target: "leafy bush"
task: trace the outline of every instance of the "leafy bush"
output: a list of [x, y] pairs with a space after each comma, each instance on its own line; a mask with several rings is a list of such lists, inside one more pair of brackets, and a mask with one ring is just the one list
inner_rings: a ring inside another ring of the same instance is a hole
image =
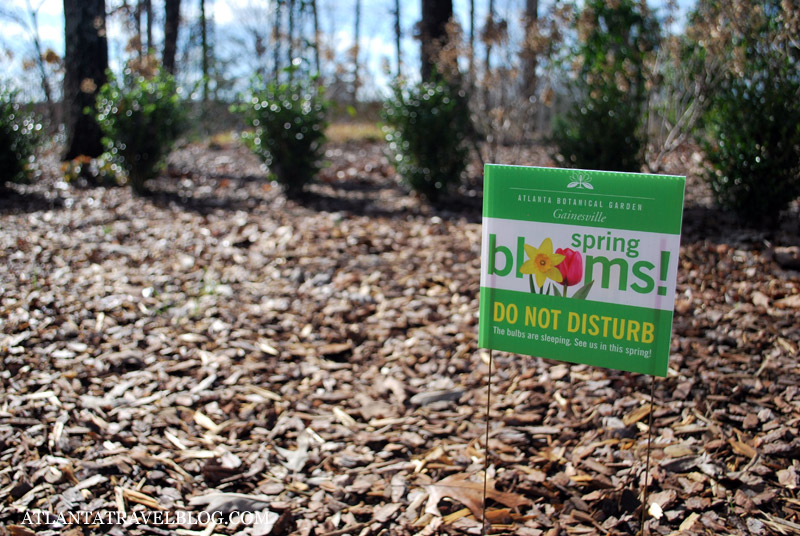
[[782, 209], [800, 194], [800, 84], [776, 76], [756, 81], [761, 75], [745, 79], [726, 80], [727, 93], [715, 95], [705, 116], [705, 138], [702, 144], [710, 167], [706, 176], [719, 203], [731, 208], [748, 221], [756, 223], [773, 223]]
[[30, 114], [25, 113], [17, 99], [17, 92], [0, 86], [0, 187], [7, 182], [26, 182], [30, 176], [29, 172], [34, 160], [34, 151], [39, 142], [41, 127]]
[[614, 2], [603, 0], [587, 0], [575, 24], [578, 38], [569, 58], [578, 71], [570, 88], [577, 102], [567, 114], [556, 118], [552, 138], [564, 164], [571, 167], [624, 171], [640, 171], [644, 160], [645, 136], [644, 128], [645, 106], [647, 98], [646, 77], [646, 64], [658, 41], [658, 23], [643, 4], [632, 0], [618, 0]]
[[109, 72], [109, 81], [100, 88], [97, 101], [97, 118], [104, 135], [104, 143], [111, 156], [126, 171], [130, 184], [137, 193], [146, 192], [145, 181], [154, 177], [175, 140], [182, 130], [185, 116], [183, 104], [180, 100], [175, 79], [165, 71], [159, 69], [147, 77], [127, 68], [120, 82]]
[[411, 188], [434, 201], [451, 184], [459, 182], [462, 174], [466, 167], [469, 153], [466, 142], [471, 126], [466, 98], [450, 85], [442, 81], [430, 82], [422, 82], [408, 88], [398, 85], [393, 88], [392, 96], [385, 101], [382, 113], [387, 141], [399, 173]]
[[243, 134], [243, 139], [253, 152], [263, 160], [270, 170], [271, 177], [284, 187], [288, 196], [295, 197], [302, 193], [306, 185], [313, 180], [319, 168], [325, 136], [326, 116], [328, 104], [323, 97], [322, 89], [313, 78], [296, 74], [283, 83], [276, 81], [266, 83], [262, 77], [256, 77], [251, 84], [250, 93], [246, 103], [236, 107], [253, 130]]
[[[796, 41], [796, 33], [786, 25], [792, 14], [784, 11], [787, 7], [798, 11], [779, 0], [761, 0], [740, 11], [735, 4], [706, 1], [699, 3], [689, 32], [696, 46], [689, 51], [702, 57], [700, 77], [715, 67], [722, 70], [718, 83], [709, 86], [699, 132], [709, 166], [706, 177], [719, 203], [732, 209], [749, 222], [759, 224], [775, 224], [781, 210], [800, 194], [800, 49]], [[718, 25], [722, 20], [735, 22], [724, 25], [720, 35], [709, 32], [709, 25]]]

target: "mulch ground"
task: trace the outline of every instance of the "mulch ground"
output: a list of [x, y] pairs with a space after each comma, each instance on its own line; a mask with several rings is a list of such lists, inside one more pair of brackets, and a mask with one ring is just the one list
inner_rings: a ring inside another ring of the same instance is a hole
[[[320, 180], [302, 202], [287, 200], [248, 152], [234, 142], [227, 145], [192, 143], [172, 153], [166, 174], [151, 184], [153, 195], [137, 198], [126, 188], [82, 188], [60, 182], [53, 155], [41, 157], [43, 176], [34, 186], [15, 187], [0, 204], [0, 535], [34, 534], [334, 535], [480, 534], [489, 353], [477, 348], [480, 233], [480, 165], [474, 164], [464, 187], [434, 207], [407, 193], [377, 144], [330, 145]], [[491, 395], [488, 500], [491, 533], [528, 535], [631, 534], [639, 531], [649, 423], [653, 417], [647, 528], [650, 534], [799, 534], [800, 384], [800, 287], [797, 207], [776, 232], [747, 229], [714, 205], [698, 176], [698, 157], [689, 147], [671, 158], [665, 171], [689, 175], [669, 376], [655, 381], [655, 404], [651, 406], [649, 377], [495, 352]], [[535, 148], [502, 148], [497, 161], [550, 166], [546, 150]], [[154, 514], [193, 513], [179, 525]], [[128, 524], [101, 522], [124, 511]]]

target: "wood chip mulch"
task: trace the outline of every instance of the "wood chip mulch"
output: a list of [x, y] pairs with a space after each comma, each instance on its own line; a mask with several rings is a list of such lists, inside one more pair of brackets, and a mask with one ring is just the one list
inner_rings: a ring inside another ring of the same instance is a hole
[[[167, 172], [152, 184], [153, 196], [136, 197], [126, 188], [78, 188], [59, 181], [57, 164], [43, 157], [43, 177], [36, 185], [17, 188], [0, 201], [0, 522], [0, 535], [58, 534], [315, 535], [481, 534], [488, 352], [477, 349], [480, 231], [480, 169], [470, 167], [471, 181], [435, 208], [406, 193], [378, 144], [331, 145], [320, 181], [303, 202], [288, 201], [245, 149], [232, 145], [189, 144], [172, 154]], [[491, 533], [526, 535], [633, 534], [639, 532], [649, 417], [653, 417], [648, 534], [800, 534], [800, 362], [800, 283], [796, 213], [779, 232], [750, 231], [713, 205], [697, 174], [697, 156], [688, 148], [673, 157], [669, 171], [689, 174], [670, 375], [655, 382], [655, 406], [651, 406], [649, 377], [495, 352], [491, 398], [488, 500]], [[505, 163], [551, 164], [542, 148], [506, 149], [499, 156]], [[126, 514], [127, 524], [68, 519], [75, 512]], [[138, 514], [192, 512], [194, 518], [170, 525]]]

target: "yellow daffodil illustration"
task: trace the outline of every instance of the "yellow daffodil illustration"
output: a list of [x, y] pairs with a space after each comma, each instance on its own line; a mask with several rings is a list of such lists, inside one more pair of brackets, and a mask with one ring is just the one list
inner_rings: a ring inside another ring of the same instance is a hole
[[529, 258], [520, 268], [520, 272], [534, 276], [537, 284], [541, 289], [547, 278], [559, 283], [563, 282], [563, 276], [557, 266], [565, 260], [565, 255], [554, 253], [552, 240], [549, 238], [544, 239], [538, 249], [525, 243], [524, 248], [526, 254]]

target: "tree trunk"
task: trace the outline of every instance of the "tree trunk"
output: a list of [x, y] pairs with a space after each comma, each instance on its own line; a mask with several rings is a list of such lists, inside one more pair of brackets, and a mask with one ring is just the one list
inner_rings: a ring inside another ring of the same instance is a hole
[[355, 0], [355, 16], [354, 43], [352, 56], [353, 62], [353, 83], [351, 100], [354, 107], [357, 102], [357, 95], [361, 83], [360, 78], [359, 66], [360, 62], [360, 40], [361, 18], [361, 0]]
[[288, 19], [287, 24], [288, 38], [287, 42], [288, 46], [287, 59], [289, 65], [293, 64], [295, 52], [294, 53], [295, 29], [295, 0], [288, 0]]
[[469, 5], [469, 19], [470, 23], [469, 28], [469, 45], [468, 49], [469, 59], [468, 57], [469, 65], [469, 82], [470, 88], [473, 88], [475, 84], [475, 0], [470, 0]]
[[146, 17], [146, 46], [145, 50], [147, 54], [151, 53], [154, 47], [153, 46], [152, 25], [153, 17], [152, 0], [144, 0], [144, 9]]
[[[295, 13], [295, 0], [288, 0], [288, 14], [287, 29], [288, 33], [287, 46], [288, 46], [287, 59], [288, 65], [291, 66], [294, 64], [294, 59], [295, 51], [294, 53]], [[290, 82], [293, 79], [294, 73], [290, 68], [289, 75]]]
[[311, 4], [313, 19], [313, 26], [314, 36], [313, 40], [314, 58], [315, 69], [318, 76], [321, 76], [320, 47], [320, 33], [318, 15], [317, 4], [316, 0], [311, 0]]
[[142, 36], [142, 23], [143, 5], [142, 0], [138, 0], [134, 12], [134, 19], [136, 35], [136, 49], [138, 57], [141, 58], [144, 53], [144, 40]]
[[526, 0], [526, 11], [525, 18], [526, 30], [525, 32], [526, 44], [523, 49], [524, 53], [523, 75], [524, 91], [529, 98], [535, 94], [537, 82], [536, 74], [537, 62], [537, 57], [535, 52], [528, 41], [538, 22], [538, 0]]
[[163, 66], [166, 71], [173, 75], [177, 72], [175, 63], [180, 17], [180, 0], [165, 0], [164, 46], [163, 53]]
[[402, 74], [402, 63], [401, 40], [402, 35], [401, 32], [401, 21], [400, 0], [395, 0], [395, 8], [394, 12], [395, 18], [395, 22], [394, 26], [395, 32], [396, 60], [397, 70], [395, 75], [399, 78]]
[[200, 20], [201, 42], [201, 68], [203, 80], [202, 85], [202, 99], [205, 110], [205, 105], [209, 99], [209, 83], [210, 79], [209, 66], [209, 49], [206, 10], [206, 4], [205, 0], [200, 0]]
[[64, 99], [67, 142], [63, 160], [70, 160], [80, 155], [98, 157], [103, 151], [101, 131], [93, 115], [84, 113], [84, 108], [94, 109], [97, 91], [106, 81], [106, 70], [108, 66], [108, 52], [105, 21], [105, 0], [64, 0], [65, 38], [65, 56]]
[[484, 65], [486, 76], [489, 76], [491, 69], [491, 55], [494, 36], [495, 31], [494, 26], [494, 0], [489, 0], [488, 10], [485, 28], [486, 38], [485, 60]]
[[447, 40], [446, 25], [453, 16], [453, 7], [452, 0], [422, 0], [422, 18], [420, 26], [421, 52], [421, 76], [423, 81], [430, 81], [435, 73], [439, 52]]
[[38, 21], [38, 6], [35, 10], [28, 1], [27, 3], [28, 11], [31, 21], [34, 48], [36, 55], [36, 63], [40, 74], [41, 82], [41, 86], [44, 94], [47, 113], [50, 124], [57, 127], [60, 120], [57, 107], [53, 101], [51, 89], [50, 80], [45, 63], [46, 61], [42, 46]]
[[274, 63], [274, 73], [276, 78], [279, 77], [281, 69], [281, 62], [280, 53], [281, 47], [280, 45], [282, 37], [281, 32], [281, 18], [283, 6], [283, 0], [276, 0], [275, 19], [275, 23], [273, 27]]
[[483, 78], [484, 82], [483, 86], [484, 96], [484, 110], [490, 110], [491, 85], [491, 57], [493, 41], [495, 37], [494, 18], [494, 0], [489, 0], [488, 12], [484, 29], [485, 37], [485, 50], [484, 73]]

